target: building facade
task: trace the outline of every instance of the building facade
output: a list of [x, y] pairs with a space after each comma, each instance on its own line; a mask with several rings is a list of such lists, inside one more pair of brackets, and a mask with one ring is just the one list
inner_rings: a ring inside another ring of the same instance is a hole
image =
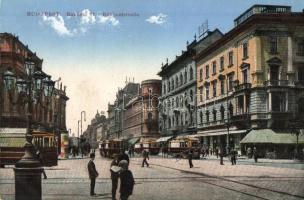
[[126, 81], [126, 84], [124, 88], [118, 90], [117, 94], [116, 95], [116, 99], [114, 103], [114, 112], [115, 110], [114, 117], [115, 125], [114, 134], [114, 138], [122, 139], [123, 138], [123, 134], [124, 120], [123, 118], [126, 106], [129, 101], [140, 93], [140, 85], [141, 84], [128, 81]]
[[158, 75], [162, 77], [162, 94], [160, 98], [159, 115], [159, 128], [162, 135], [169, 135], [192, 134], [196, 133], [197, 120], [196, 107], [197, 102], [196, 93], [197, 93], [196, 80], [197, 75], [196, 66], [194, 58], [196, 54], [204, 49], [222, 37], [222, 33], [217, 29], [213, 31], [208, 31], [206, 36], [197, 41], [196, 38], [191, 44], [187, 44], [187, 50], [182, 52], [181, 56], [176, 56], [176, 59], [172, 63], [163, 65]]
[[100, 112], [99, 114], [98, 110], [95, 116], [91, 121], [90, 125], [88, 125], [87, 129], [84, 131], [83, 136], [84, 137], [86, 142], [90, 142], [89, 143], [93, 149], [98, 147], [98, 142], [102, 140], [104, 138], [106, 138], [108, 124], [107, 123], [107, 119], [104, 113]]
[[291, 12], [291, 7], [285, 6], [276, 6], [254, 5], [234, 20], [236, 26], [219, 40], [207, 48], [196, 56], [197, 70], [198, 110], [197, 114], [198, 122], [198, 137], [201, 137], [202, 141], [213, 149], [217, 147], [229, 147], [240, 149], [240, 142], [245, 135], [255, 129], [270, 129], [274, 131], [286, 130], [288, 121], [296, 116], [304, 114], [304, 92], [303, 88], [304, 70], [304, 13], [297, 13]]
[[131, 139], [138, 138], [142, 143], [146, 139], [155, 139], [159, 137], [158, 120], [159, 115], [158, 114], [158, 99], [161, 94], [161, 80], [151, 79], [141, 82], [140, 93], [131, 99], [126, 105], [124, 110], [123, 135], [122, 133], [124, 139]]
[[[24, 79], [26, 74], [25, 67], [25, 62], [28, 57], [34, 62], [34, 70], [42, 70], [42, 66], [43, 60], [41, 59], [25, 45], [20, 41], [18, 37], [9, 33], [0, 33], [0, 128], [22, 128], [26, 127], [27, 115], [26, 116], [28, 106], [25, 100], [25, 96], [17, 93], [17, 88], [14, 84], [8, 91], [4, 85], [3, 76], [4, 72], [8, 70], [14, 73], [18, 79]], [[58, 143], [58, 148], [60, 148], [60, 134], [63, 132], [67, 132], [66, 127], [66, 103], [69, 99], [66, 94], [66, 88], [61, 85], [57, 84], [57, 87], [55, 88], [51, 97], [47, 97], [43, 91], [39, 96], [39, 100], [32, 102], [32, 125], [33, 129], [38, 130], [53, 132], [56, 134]], [[42, 71], [45, 76], [51, 78], [51, 76]]]

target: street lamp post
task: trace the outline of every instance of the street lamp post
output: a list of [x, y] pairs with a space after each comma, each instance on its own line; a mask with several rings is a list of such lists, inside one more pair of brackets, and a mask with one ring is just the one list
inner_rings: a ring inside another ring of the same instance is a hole
[[41, 177], [42, 169], [40, 161], [39, 162], [34, 154], [34, 147], [32, 143], [32, 105], [34, 101], [39, 99], [41, 94], [44, 89], [45, 93], [45, 96], [50, 95], [51, 97], [54, 84], [54, 82], [48, 79], [44, 73], [39, 70], [35, 70], [35, 63], [30, 59], [26, 59], [25, 64], [25, 69], [26, 73], [25, 80], [19, 79], [16, 82], [16, 76], [11, 72], [7, 70], [3, 75], [4, 80], [5, 84], [7, 90], [10, 90], [16, 84], [19, 93], [25, 96], [25, 102], [28, 105], [27, 110], [27, 128], [25, 138], [26, 138], [26, 142], [24, 146], [25, 153], [21, 160], [16, 163], [14, 168], [15, 176], [15, 200], [28, 199], [32, 199], [39, 200], [42, 198], [41, 181]]
[[78, 120], [78, 125], [77, 134], [78, 132], [77, 145], [78, 143], [77, 149], [79, 149], [79, 139], [80, 141], [79, 128], [80, 120]]
[[[81, 128], [80, 137], [81, 137], [83, 133], [82, 132], [82, 124], [83, 118], [82, 118], [84, 115], [84, 121], [86, 121], [86, 112], [85, 111], [81, 111]], [[80, 148], [82, 157], [83, 157], [83, 150], [84, 149]], [[80, 138], [79, 139], [80, 141]], [[81, 144], [82, 146], [82, 143]]]
[[80, 135], [82, 135], [82, 124], [83, 118], [82, 118], [84, 115], [84, 123], [86, 120], [86, 112], [85, 111], [81, 111], [81, 130]]

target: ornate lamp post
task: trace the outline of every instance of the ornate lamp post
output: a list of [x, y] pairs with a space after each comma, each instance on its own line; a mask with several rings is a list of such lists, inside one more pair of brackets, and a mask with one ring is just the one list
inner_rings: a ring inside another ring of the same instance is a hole
[[16, 82], [18, 91], [20, 95], [24, 95], [25, 99], [25, 103], [28, 105], [27, 110], [27, 129], [25, 137], [26, 141], [24, 148], [25, 149], [25, 153], [21, 160], [17, 162], [14, 169], [15, 173], [15, 200], [28, 199], [41, 199], [42, 194], [41, 189], [41, 174], [42, 170], [40, 162], [36, 158], [34, 151], [34, 147], [32, 143], [32, 105], [35, 100], [38, 100], [43, 89], [49, 95], [53, 94], [52, 93], [54, 83], [50, 80], [43, 80], [46, 78], [45, 74], [40, 71], [34, 69], [35, 63], [30, 59], [25, 60], [25, 67], [26, 73], [25, 80], [21, 79], [16, 80], [16, 76], [12, 72], [8, 71], [4, 72], [3, 78], [5, 82], [6, 89], [9, 90], [13, 88]]

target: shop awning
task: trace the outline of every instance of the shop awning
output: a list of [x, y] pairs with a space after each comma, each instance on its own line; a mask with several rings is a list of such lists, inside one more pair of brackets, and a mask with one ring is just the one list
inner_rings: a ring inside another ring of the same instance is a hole
[[[197, 137], [212, 136], [224, 135], [228, 134], [228, 131], [226, 130], [213, 131], [215, 130], [211, 131], [199, 131], [198, 134], [192, 135], [192, 137]], [[240, 134], [245, 133], [248, 131], [246, 130], [229, 130], [229, 134]]]
[[174, 137], [172, 136], [168, 136], [166, 137], [162, 137], [156, 140], [156, 142], [166, 142], [170, 139]]
[[19, 147], [17, 148], [22, 147], [20, 148], [24, 147], [24, 146], [26, 142], [25, 137], [0, 137], [0, 148], [3, 147]]
[[[250, 143], [259, 144], [257, 143], [264, 144], [268, 143], [277, 144], [296, 144], [297, 140], [297, 138], [295, 134], [287, 133], [277, 133], [270, 129], [262, 129], [258, 130], [252, 130], [239, 142], [243, 144]], [[301, 144], [304, 144], [304, 135], [300, 134], [299, 137], [299, 141], [297, 141]]]
[[130, 145], [134, 145], [140, 138], [132, 138], [128, 140], [128, 144]]

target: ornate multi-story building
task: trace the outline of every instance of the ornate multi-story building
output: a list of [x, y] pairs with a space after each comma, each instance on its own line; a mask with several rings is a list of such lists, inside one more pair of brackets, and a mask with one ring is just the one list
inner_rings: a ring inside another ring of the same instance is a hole
[[[28, 57], [35, 63], [34, 70], [42, 70], [42, 66], [43, 60], [41, 59], [25, 45], [15, 36], [9, 33], [0, 33], [0, 128], [25, 128], [27, 119], [26, 112], [27, 114], [27, 105], [23, 99], [22, 95], [18, 95], [17, 87], [13, 87], [8, 91], [5, 87], [3, 77], [4, 72], [8, 70], [16, 75], [17, 79], [24, 79], [26, 74], [25, 67], [25, 61]], [[61, 132], [67, 132], [66, 127], [66, 103], [69, 99], [66, 95], [65, 86], [63, 89], [61, 84], [57, 84], [57, 88], [54, 88], [53, 95], [50, 97], [45, 96], [43, 92], [42, 92], [38, 101], [33, 102], [32, 106], [33, 110], [32, 115], [32, 120], [33, 128], [56, 133], [59, 142], [60, 144], [60, 136]], [[50, 78], [51, 76], [43, 72], [42, 72], [45, 76]], [[59, 144], [58, 148], [60, 148]]]
[[219, 40], [211, 45], [196, 56], [197, 70], [198, 110], [197, 114], [198, 122], [198, 137], [202, 138], [204, 143], [212, 148], [219, 147], [229, 147], [240, 148], [240, 142], [247, 133], [254, 134], [257, 129], [266, 129], [274, 133], [286, 130], [288, 121], [296, 116], [303, 116], [304, 112], [304, 13], [291, 12], [291, 6], [276, 6], [254, 5], [234, 20], [236, 26]]
[[162, 77], [162, 94], [160, 98], [159, 115], [159, 128], [163, 136], [168, 135], [191, 134], [195, 134], [197, 121], [196, 118], [197, 114], [196, 113], [196, 79], [197, 75], [195, 62], [194, 58], [196, 54], [204, 49], [222, 37], [222, 33], [217, 29], [213, 31], [208, 31], [206, 35], [198, 40], [195, 39], [191, 44], [187, 44], [187, 48], [180, 56], [176, 56], [176, 58], [172, 63], [163, 65], [158, 75]]
[[155, 139], [155, 140], [159, 137], [158, 120], [158, 99], [161, 93], [161, 80], [149, 79], [150, 80], [145, 80], [141, 82], [140, 93], [131, 99], [126, 105], [124, 109], [123, 122], [123, 131], [122, 135], [124, 139], [132, 139], [133, 143], [137, 141], [136, 139], [140, 140], [140, 142], [144, 142], [147, 139]]

